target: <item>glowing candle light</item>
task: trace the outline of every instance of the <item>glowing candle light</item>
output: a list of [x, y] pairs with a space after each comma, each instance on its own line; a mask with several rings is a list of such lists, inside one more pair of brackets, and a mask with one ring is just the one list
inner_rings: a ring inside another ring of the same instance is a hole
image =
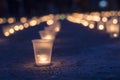
[[28, 23], [24, 23], [23, 25], [26, 29], [27, 27], [28, 29], [29, 25]]
[[107, 22], [108, 21], [107, 17], [103, 17], [102, 20], [103, 22]]
[[39, 31], [39, 33], [42, 39], [47, 39], [54, 40], [55, 38], [55, 33], [54, 32], [46, 31]]
[[3, 24], [4, 22], [3, 18], [0, 18], [0, 24]]
[[51, 19], [46, 22], [48, 24], [46, 25], [50, 25], [54, 24], [54, 21]]
[[24, 26], [23, 25], [19, 25], [19, 29], [22, 30], [24, 29]]
[[19, 31], [19, 26], [17, 25], [15, 25], [14, 28], [15, 31]]
[[103, 26], [102, 24], [98, 26], [98, 30], [104, 30], [104, 24]]
[[10, 24], [15, 22], [15, 18], [11, 17], [9, 18], [8, 19], [8, 23]]
[[34, 19], [30, 21], [29, 24], [31, 26], [36, 26], [37, 24], [37, 20], [34, 20]]
[[94, 27], [95, 27], [93, 23], [90, 23], [89, 26], [90, 29], [94, 29]]
[[27, 18], [25, 17], [21, 17], [20, 20], [21, 23], [26, 23], [27, 22]]
[[118, 19], [113, 19], [113, 24], [117, 24], [118, 23]]
[[113, 35], [114, 38], [118, 37], [118, 35], [119, 34], [115, 33]]
[[12, 35], [14, 32], [15, 32], [13, 28], [10, 28], [9, 31]]
[[97, 26], [98, 30], [104, 30], [105, 28], [105, 23], [101, 21], [97, 23]]
[[[37, 55], [37, 62], [40, 63], [45, 64], [49, 64], [51, 62], [47, 59], [50, 58], [46, 55]], [[43, 52], [43, 54], [44, 54], [44, 53]]]
[[10, 35], [10, 33], [9, 32], [5, 32], [4, 34], [6, 37]]
[[115, 38], [119, 36], [119, 30], [120, 32], [119, 28], [120, 30], [117, 18], [113, 18], [109, 20], [106, 27], [107, 33], [109, 33], [112, 38]]

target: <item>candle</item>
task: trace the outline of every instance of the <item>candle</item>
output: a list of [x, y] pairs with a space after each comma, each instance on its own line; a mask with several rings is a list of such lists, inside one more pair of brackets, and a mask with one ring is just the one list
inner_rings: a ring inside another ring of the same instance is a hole
[[44, 39], [46, 40], [42, 39], [34, 39], [36, 40], [32, 40], [33, 44], [34, 53], [35, 57], [35, 61], [37, 66], [48, 65], [51, 63], [51, 59], [52, 51], [53, 41], [52, 40], [48, 40]]
[[39, 31], [39, 33], [41, 37], [41, 39], [45, 39], [54, 40], [55, 38], [55, 33], [54, 32], [46, 31]]
[[50, 64], [50, 61], [47, 55], [37, 55], [37, 63], [40, 65], [45, 65]]

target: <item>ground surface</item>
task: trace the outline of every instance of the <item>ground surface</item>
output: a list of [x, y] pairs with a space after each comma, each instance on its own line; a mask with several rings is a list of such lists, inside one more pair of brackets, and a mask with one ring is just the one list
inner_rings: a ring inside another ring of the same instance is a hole
[[52, 60], [52, 64], [51, 66], [43, 67], [35, 67], [34, 64], [34, 56], [31, 39], [35, 39], [40, 37], [39, 36], [38, 31], [43, 29], [44, 23], [34, 28], [31, 28], [17, 33], [7, 38], [2, 37], [0, 40], [0, 80], [51, 80], [120, 80], [120, 43], [119, 39], [110, 39], [108, 35], [103, 32], [95, 30], [97, 29], [91, 30], [87, 28], [80, 25], [75, 24], [65, 21], [63, 21], [61, 25], [62, 25], [61, 30], [56, 37], [56, 39], [54, 43]]

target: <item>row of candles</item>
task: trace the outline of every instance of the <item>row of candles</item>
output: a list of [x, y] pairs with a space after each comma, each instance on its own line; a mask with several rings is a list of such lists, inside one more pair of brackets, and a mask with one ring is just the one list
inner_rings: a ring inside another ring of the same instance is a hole
[[45, 16], [38, 18], [40, 17], [33, 17], [30, 19], [28, 19], [25, 17], [20, 18], [20, 22], [18, 23], [11, 24], [3, 27], [3, 32], [4, 36], [8, 37], [9, 36], [17, 32], [31, 27], [35, 27], [36, 25], [40, 25], [40, 23], [45, 22], [46, 22], [47, 25], [53, 25], [54, 21], [59, 20], [60, 19], [60, 15], [56, 15], [50, 14]]
[[[94, 17], [94, 18], [98, 16], [107, 17], [116, 16], [120, 16], [120, 11], [103, 11], [101, 12], [94, 12], [86, 13], [82, 13], [76, 14], [78, 13], [73, 13], [74, 16], [79, 17], [83, 17], [89, 19], [87, 20], [93, 19], [93, 15]], [[0, 20], [0, 24], [10, 23], [8, 24], [10, 24], [18, 22], [16, 21], [18, 20], [14, 17], [11, 17], [7, 18], [3, 17], [3, 19], [1, 16]], [[43, 20], [41, 21], [48, 21], [45, 19], [49, 19], [54, 17], [55, 16], [56, 16], [56, 18], [60, 19], [61, 18], [62, 19], [63, 18], [64, 20], [65, 16], [64, 14], [56, 14], [58, 15], [49, 14], [51, 15], [42, 16], [44, 17], [40, 17], [38, 18]], [[28, 18], [27, 20], [27, 17], [21, 17], [19, 20], [19, 22], [23, 23], [27, 22]], [[96, 20], [97, 19], [93, 20], [96, 21]], [[34, 18], [34, 17], [33, 16], [33, 18]]]
[[41, 38], [42, 39], [36, 39], [32, 40], [34, 52], [35, 60], [36, 65], [39, 66], [50, 65], [51, 63], [52, 49], [55, 38], [57, 34], [60, 30], [60, 23], [58, 21], [54, 21], [53, 25], [45, 27], [44, 30], [39, 31], [38, 33], [40, 34]]
[[[91, 28], [89, 29], [94, 29], [95, 27], [96, 26], [98, 30], [107, 32], [112, 38], [117, 38], [119, 35], [120, 28], [119, 23], [119, 16], [115, 15], [115, 12], [114, 14], [110, 14], [106, 13], [107, 14], [109, 15], [105, 15], [105, 13], [104, 14], [104, 15], [97, 13], [91, 14], [87, 14], [73, 13], [74, 14], [68, 15], [66, 16], [67, 20], [74, 23], [81, 24], [86, 27]], [[115, 16], [110, 16], [110, 15], [114, 15]]]
[[[82, 14], [84, 13], [79, 13], [65, 14], [67, 15], [63, 14], [57, 14], [55, 15], [51, 14], [40, 17], [33, 17], [30, 19], [25, 18], [27, 17], [21, 17], [20, 19], [20, 23], [16, 24], [13, 24], [6, 27], [3, 27], [3, 31], [5, 36], [11, 36], [9, 35], [13, 34], [18, 31], [24, 30], [24, 29], [38, 25], [43, 22], [46, 22], [48, 26], [49, 25], [53, 25], [55, 19], [56, 20], [62, 20], [66, 18], [69, 21], [75, 23], [82, 24], [82, 25], [91, 29], [94, 29], [97, 24], [97, 29], [99, 30], [103, 30], [110, 34], [111, 37], [114, 38], [118, 37], [119, 35], [119, 21], [120, 11], [103, 11], [101, 12], [94, 12], [88, 13]], [[13, 17], [9, 18], [8, 17], [8, 21], [15, 22], [15, 18], [11, 18]], [[0, 18], [0, 22], [1, 20], [3, 18]]]

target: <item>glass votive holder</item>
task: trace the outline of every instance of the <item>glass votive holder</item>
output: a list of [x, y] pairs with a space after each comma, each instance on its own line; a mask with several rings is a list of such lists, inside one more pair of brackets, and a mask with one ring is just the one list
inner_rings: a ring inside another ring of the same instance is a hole
[[53, 32], [44, 30], [45, 31], [39, 31], [39, 33], [41, 37], [41, 39], [45, 39], [54, 40], [55, 39], [55, 35], [57, 35]]
[[52, 53], [53, 41], [51, 40], [38, 39], [34, 39], [33, 41], [32, 39], [34, 53], [35, 61], [36, 65], [39, 66], [50, 65], [51, 63], [51, 57]]

